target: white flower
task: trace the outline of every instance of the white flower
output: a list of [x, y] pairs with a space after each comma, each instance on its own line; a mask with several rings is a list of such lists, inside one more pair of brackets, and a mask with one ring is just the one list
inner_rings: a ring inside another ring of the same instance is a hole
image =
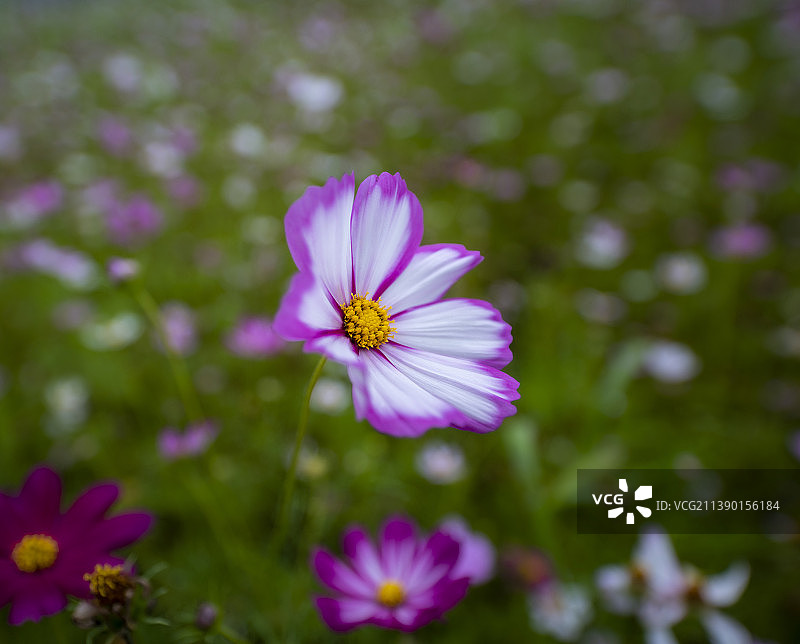
[[699, 359], [689, 347], [677, 342], [657, 340], [653, 342], [644, 357], [643, 367], [644, 371], [657, 380], [668, 383], [678, 383], [688, 381], [698, 374], [701, 367]]
[[596, 584], [609, 610], [627, 614], [636, 613], [645, 630], [646, 644], [676, 644], [671, 627], [681, 621], [692, 608], [696, 608], [712, 644], [749, 644], [753, 641], [746, 629], [736, 621], [714, 609], [731, 605], [739, 599], [749, 580], [749, 566], [745, 563], [736, 563], [720, 574], [706, 577], [689, 565], [680, 565], [668, 536], [662, 533], [649, 532], [642, 534], [634, 552], [631, 564], [627, 566], [609, 566], [599, 569], [596, 574]]
[[701, 290], [707, 281], [707, 271], [701, 259], [693, 253], [683, 252], [667, 254], [660, 257], [656, 266], [656, 273], [659, 283], [668, 291], [679, 294], [688, 294], [695, 293]]
[[591, 619], [593, 612], [588, 593], [582, 586], [575, 584], [566, 585], [558, 582], [553, 582], [531, 592], [528, 598], [529, 613], [532, 628], [539, 633], [547, 634], [561, 641], [569, 642], [577, 640], [586, 625]]
[[430, 441], [417, 453], [416, 466], [419, 473], [431, 483], [442, 485], [453, 483], [460, 480], [464, 477], [466, 468], [463, 451], [455, 445], [439, 441]]

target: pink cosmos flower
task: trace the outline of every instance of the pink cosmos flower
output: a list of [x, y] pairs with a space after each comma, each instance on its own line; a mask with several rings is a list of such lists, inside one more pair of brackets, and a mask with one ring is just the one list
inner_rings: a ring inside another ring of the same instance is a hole
[[324, 622], [333, 630], [342, 632], [367, 624], [409, 632], [417, 629], [440, 617], [463, 598], [469, 585], [468, 577], [455, 577], [454, 571], [459, 559], [459, 542], [439, 530], [427, 538], [418, 536], [414, 524], [402, 518], [392, 518], [384, 526], [377, 546], [372, 543], [364, 531], [357, 526], [344, 533], [343, 549], [350, 563], [341, 562], [324, 549], [316, 549], [312, 554], [312, 564], [320, 581], [336, 593], [336, 597], [316, 597], [316, 605]]
[[106, 513], [119, 495], [118, 485], [111, 483], [94, 485], [79, 496], [65, 513], [61, 513], [61, 481], [56, 473], [45, 467], [37, 467], [29, 475], [18, 496], [0, 495], [0, 607], [11, 603], [9, 622], [14, 625], [57, 613], [65, 607], [68, 595], [89, 599], [90, 595], [89, 583], [82, 576], [91, 572], [96, 564], [118, 565], [124, 563], [123, 559], [113, 556], [111, 552], [135, 542], [148, 530], [152, 522], [152, 515], [145, 513], [127, 513], [106, 518]]
[[164, 459], [169, 461], [181, 458], [198, 455], [204, 452], [217, 436], [219, 430], [216, 424], [210, 421], [204, 421], [189, 425], [182, 433], [171, 427], [166, 428], [159, 433], [158, 442], [159, 452]]
[[492, 431], [517, 410], [510, 402], [518, 399], [518, 382], [498, 369], [510, 363], [510, 329], [497, 310], [484, 301], [464, 299], [440, 299], [453, 283], [482, 260], [480, 254], [453, 243], [420, 246], [423, 230], [423, 213], [416, 197], [398, 174], [367, 177], [355, 193], [354, 175], [329, 179], [324, 187], [311, 187], [290, 207], [285, 220], [287, 241], [298, 270], [276, 316], [274, 330], [287, 339], [305, 341], [305, 351], [318, 352], [347, 366], [357, 418], [365, 418], [379, 431], [397, 436], [419, 436], [432, 427], [451, 427], [478, 432]]
[[270, 320], [265, 317], [250, 316], [241, 319], [227, 337], [226, 345], [234, 354], [247, 358], [260, 358], [274, 354], [284, 345], [283, 340], [274, 331]]

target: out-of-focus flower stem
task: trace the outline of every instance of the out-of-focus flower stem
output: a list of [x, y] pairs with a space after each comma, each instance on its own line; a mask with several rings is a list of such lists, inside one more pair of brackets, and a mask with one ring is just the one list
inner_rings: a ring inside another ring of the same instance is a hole
[[275, 539], [276, 552], [280, 550], [288, 528], [291, 501], [296, 477], [296, 471], [299, 454], [307, 427], [310, 405], [311, 395], [327, 360], [323, 355], [317, 364], [309, 381], [299, 419], [294, 448], [285, 481]]
[[174, 351], [171, 346], [164, 326], [160, 310], [155, 300], [138, 280], [132, 280], [127, 283], [133, 296], [154, 328], [162, 344], [175, 380], [184, 409], [190, 422], [201, 422], [204, 418], [199, 402], [195, 395], [190, 376], [184, 362]]
[[232, 630], [223, 623], [219, 623], [216, 630], [217, 630], [218, 634], [230, 642], [234, 644], [249, 644], [248, 640], [244, 639], [240, 637]]

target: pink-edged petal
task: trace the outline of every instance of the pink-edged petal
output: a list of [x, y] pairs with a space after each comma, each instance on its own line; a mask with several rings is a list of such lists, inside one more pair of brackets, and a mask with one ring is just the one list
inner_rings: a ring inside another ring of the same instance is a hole
[[415, 195], [409, 191], [399, 174], [392, 175], [385, 172], [380, 175], [367, 177], [360, 185], [356, 194], [351, 223], [351, 238], [353, 263], [354, 291], [362, 295], [368, 293], [376, 300], [409, 263], [419, 246], [423, 231], [423, 216], [422, 209]]
[[731, 566], [724, 572], [707, 578], [700, 591], [701, 597], [705, 603], [712, 606], [723, 607], [734, 604], [741, 596], [749, 580], [750, 570], [748, 564], [740, 562]]
[[378, 431], [398, 437], [417, 437], [434, 427], [446, 427], [462, 418], [452, 406], [422, 388], [397, 370], [380, 351], [363, 351], [360, 355], [361, 365], [348, 367], [348, 374], [352, 383], [353, 401], [357, 419], [365, 419]]
[[343, 538], [343, 552], [352, 562], [356, 572], [375, 587], [384, 580], [386, 576], [383, 570], [377, 551], [366, 532], [361, 527], [353, 527], [346, 531]]
[[29, 531], [47, 531], [51, 530], [60, 513], [61, 491], [61, 481], [58, 475], [52, 470], [46, 467], [37, 467], [31, 473], [24, 484], [17, 501], [18, 512], [24, 520], [24, 530]]
[[408, 265], [387, 287], [382, 294], [382, 299], [385, 304], [392, 307], [392, 312], [398, 314], [410, 308], [438, 300], [461, 277], [483, 260], [479, 252], [467, 250], [464, 246], [457, 244], [436, 244], [419, 247]]
[[328, 627], [337, 632], [345, 632], [364, 624], [371, 623], [376, 623], [376, 618], [382, 618], [386, 621], [388, 612], [373, 601], [347, 598], [336, 599], [325, 597], [317, 597], [315, 601], [321, 617]]
[[437, 531], [428, 538], [405, 577], [408, 593], [412, 598], [411, 602], [422, 607], [431, 600], [422, 596], [447, 576], [452, 577], [452, 572], [459, 558], [461, 548], [459, 542], [442, 532]]
[[93, 550], [108, 551], [124, 547], [139, 539], [152, 526], [153, 516], [147, 513], [126, 513], [106, 519], [92, 527], [83, 537], [85, 541]]
[[412, 523], [402, 518], [393, 518], [386, 522], [381, 532], [380, 545], [380, 557], [385, 575], [390, 579], [403, 581], [414, 563], [417, 549], [416, 529]]
[[285, 228], [288, 246], [298, 269], [315, 275], [337, 302], [345, 302], [349, 297], [352, 287], [352, 268], [350, 230], [354, 198], [354, 174], [345, 174], [340, 181], [331, 177], [323, 187], [309, 187], [302, 196], [290, 207], [285, 218]]
[[47, 584], [38, 583], [34, 581], [27, 584], [25, 588], [14, 596], [8, 622], [13, 625], [18, 625], [28, 621], [38, 622], [41, 618], [58, 613], [67, 605], [67, 599], [57, 587]]
[[508, 375], [492, 367], [478, 363], [399, 346], [391, 342], [381, 347], [381, 351], [396, 369], [420, 388], [446, 403], [449, 408], [448, 417], [449, 425], [461, 429], [483, 433], [497, 429], [505, 418], [517, 412], [512, 402], [520, 397], [517, 391], [519, 383]]
[[286, 340], [309, 340], [324, 332], [340, 329], [342, 325], [341, 311], [326, 291], [322, 283], [309, 273], [296, 273], [292, 279], [289, 288], [284, 296], [274, 322], [273, 329]]
[[499, 312], [487, 302], [479, 300], [459, 299], [450, 299], [435, 302], [406, 311], [392, 318], [396, 330], [392, 338], [395, 343], [437, 354], [482, 362], [501, 369], [513, 358], [509, 346], [512, 339], [510, 326], [504, 322]]
[[354, 365], [358, 363], [359, 356], [358, 352], [351, 341], [341, 330], [337, 330], [320, 335], [306, 342], [304, 346], [303, 352], [320, 353], [333, 360], [340, 363], [350, 365]]
[[741, 623], [717, 611], [707, 610], [701, 614], [701, 620], [709, 637], [710, 644], [752, 644], [753, 638], [747, 630]]
[[367, 581], [324, 549], [317, 549], [312, 554], [312, 564], [317, 575], [321, 582], [333, 590], [350, 597], [372, 600], [375, 595], [375, 586]]

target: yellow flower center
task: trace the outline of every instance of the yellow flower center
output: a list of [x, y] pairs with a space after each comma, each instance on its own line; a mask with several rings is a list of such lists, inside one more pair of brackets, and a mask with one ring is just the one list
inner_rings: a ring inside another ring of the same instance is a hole
[[128, 599], [128, 591], [134, 588], [134, 581], [125, 573], [122, 565], [96, 564], [93, 572], [84, 574], [83, 579], [89, 582], [91, 593], [99, 604], [109, 605], [126, 603]]
[[400, 582], [393, 580], [386, 580], [378, 589], [376, 597], [378, 602], [389, 608], [393, 608], [404, 602], [406, 594], [403, 587]]
[[346, 305], [340, 305], [343, 312], [343, 329], [355, 345], [364, 349], [373, 349], [387, 342], [395, 329], [390, 326], [391, 319], [388, 312], [392, 307], [385, 307], [380, 304], [380, 298], [376, 301], [369, 298], [369, 292], [364, 295], [351, 294], [351, 302]]
[[11, 554], [11, 558], [20, 571], [31, 573], [51, 567], [57, 558], [59, 550], [57, 542], [49, 536], [41, 534], [31, 534], [23, 537], [14, 547]]

